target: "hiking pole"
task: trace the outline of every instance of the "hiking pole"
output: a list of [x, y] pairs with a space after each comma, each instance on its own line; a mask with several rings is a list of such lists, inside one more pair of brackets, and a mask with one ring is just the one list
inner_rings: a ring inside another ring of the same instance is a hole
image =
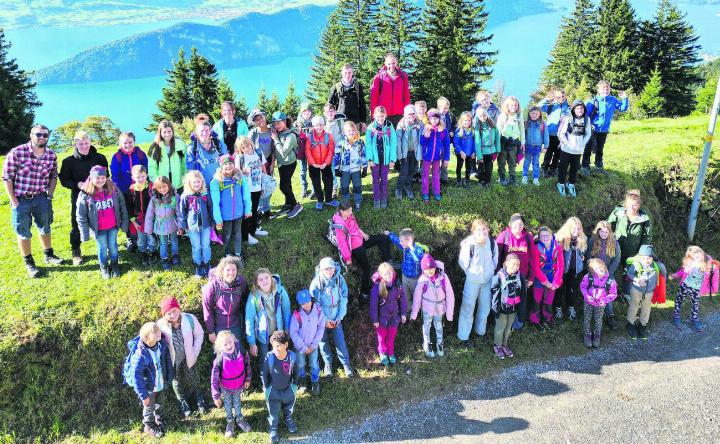
[[709, 160], [715, 127], [720, 106], [720, 75], [711, 112], [709, 124], [706, 136], [704, 138], [704, 151], [700, 166], [698, 173], [698, 180], [693, 200], [688, 222], [687, 233], [691, 243], [694, 238], [696, 225], [704, 183], [707, 171], [707, 167]]

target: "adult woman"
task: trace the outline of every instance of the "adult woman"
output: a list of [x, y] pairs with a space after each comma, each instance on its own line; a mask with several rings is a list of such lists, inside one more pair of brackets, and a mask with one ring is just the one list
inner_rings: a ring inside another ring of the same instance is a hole
[[152, 183], [160, 176], [168, 177], [173, 187], [177, 190], [178, 194], [182, 194], [183, 178], [186, 171], [185, 158], [186, 145], [181, 139], [176, 137], [172, 123], [167, 120], [164, 120], [159, 123], [157, 133], [153, 141], [148, 150], [148, 178]]
[[611, 227], [620, 246], [621, 256], [620, 263], [624, 268], [627, 264], [627, 259], [637, 255], [641, 245], [652, 245], [652, 226], [650, 218], [641, 208], [642, 201], [640, 195], [640, 191], [636, 189], [632, 189], [627, 191], [623, 205], [615, 208], [608, 218]]
[[409, 88], [408, 75], [398, 67], [398, 60], [394, 54], [388, 53], [385, 57], [383, 66], [373, 80], [370, 93], [371, 110], [375, 110], [377, 106], [384, 106], [387, 111], [389, 121], [396, 127], [398, 123], [402, 118], [404, 113], [404, 107], [410, 103], [410, 92]]
[[238, 136], [243, 136], [248, 134], [248, 125], [242, 120], [238, 120], [235, 115], [236, 111], [235, 107], [232, 101], [224, 101], [221, 105], [221, 114], [222, 118], [215, 123], [212, 129], [220, 140], [224, 142], [231, 156], [234, 152], [235, 143]]
[[188, 171], [193, 170], [197, 170], [201, 172], [206, 184], [210, 184], [216, 171], [219, 166], [218, 160], [221, 155], [227, 154], [227, 148], [223, 140], [213, 136], [210, 124], [206, 121], [201, 121], [197, 124], [191, 144], [186, 154], [186, 168]]
[[244, 300], [248, 292], [248, 287], [245, 278], [239, 273], [243, 263], [240, 258], [233, 256], [226, 256], [218, 263], [217, 267], [209, 271], [209, 281], [202, 289], [204, 321], [208, 332], [210, 342], [214, 343], [218, 332], [224, 330], [230, 330], [238, 339], [242, 338], [242, 323], [244, 319], [242, 312], [244, 305]]

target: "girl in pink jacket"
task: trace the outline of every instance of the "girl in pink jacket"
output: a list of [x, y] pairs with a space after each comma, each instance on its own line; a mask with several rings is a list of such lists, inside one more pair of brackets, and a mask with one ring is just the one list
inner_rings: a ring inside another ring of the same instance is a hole
[[530, 308], [529, 321], [541, 332], [545, 331], [553, 321], [553, 303], [556, 291], [562, 284], [564, 269], [564, 259], [563, 248], [557, 243], [551, 230], [547, 227], [541, 227], [534, 247], [537, 251], [538, 261], [534, 262], [534, 283], [532, 287], [533, 303]]
[[699, 296], [718, 292], [719, 280], [716, 262], [698, 246], [690, 246], [687, 250], [680, 269], [669, 278], [681, 280], [675, 302], [675, 308], [673, 316], [673, 323], [677, 330], [681, 328], [680, 312], [685, 299], [690, 298], [691, 308], [691, 315], [690, 324], [697, 332], [702, 332], [704, 327], [699, 318]]
[[432, 358], [436, 355], [431, 348], [430, 331], [431, 322], [434, 325], [436, 332], [436, 344], [437, 356], [444, 357], [443, 336], [443, 324], [442, 319], [444, 314], [449, 322], [453, 321], [454, 305], [454, 293], [448, 277], [444, 271], [444, 264], [439, 261], [435, 261], [431, 255], [425, 254], [421, 261], [421, 268], [423, 273], [418, 280], [417, 286], [414, 295], [411, 316], [412, 321], [416, 319], [421, 308], [423, 317], [423, 348], [427, 357]]
[[606, 265], [602, 259], [594, 258], [589, 261], [588, 266], [589, 271], [582, 280], [580, 286], [580, 290], [584, 299], [584, 345], [589, 348], [598, 348], [600, 345], [600, 339], [602, 324], [602, 318], [604, 311], [606, 305], [614, 300], [617, 296], [617, 286], [615, 280], [610, 276]]

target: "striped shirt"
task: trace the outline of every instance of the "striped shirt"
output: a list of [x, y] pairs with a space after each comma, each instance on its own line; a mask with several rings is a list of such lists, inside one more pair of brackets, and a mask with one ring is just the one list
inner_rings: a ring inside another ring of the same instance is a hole
[[183, 338], [182, 327], [181, 324], [176, 328], [171, 327], [172, 331], [172, 345], [174, 349], [175, 355], [175, 366], [181, 363], [185, 360], [184, 340]]
[[51, 150], [46, 148], [42, 156], [35, 157], [30, 143], [13, 148], [8, 154], [4, 161], [2, 177], [3, 181], [12, 182], [14, 187], [14, 195], [18, 197], [32, 197], [33, 195], [48, 191], [50, 180], [56, 178], [58, 174], [57, 161], [57, 155]]

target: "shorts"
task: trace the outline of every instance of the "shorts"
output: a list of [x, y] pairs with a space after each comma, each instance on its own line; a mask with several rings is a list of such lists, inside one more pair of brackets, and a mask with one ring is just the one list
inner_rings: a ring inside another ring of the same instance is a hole
[[19, 205], [11, 211], [12, 225], [15, 232], [20, 239], [30, 239], [32, 236], [31, 230], [33, 219], [40, 235], [49, 235], [51, 232], [51, 225], [53, 221], [53, 216], [52, 201], [48, 198], [47, 193], [42, 193], [30, 199], [19, 197]]

